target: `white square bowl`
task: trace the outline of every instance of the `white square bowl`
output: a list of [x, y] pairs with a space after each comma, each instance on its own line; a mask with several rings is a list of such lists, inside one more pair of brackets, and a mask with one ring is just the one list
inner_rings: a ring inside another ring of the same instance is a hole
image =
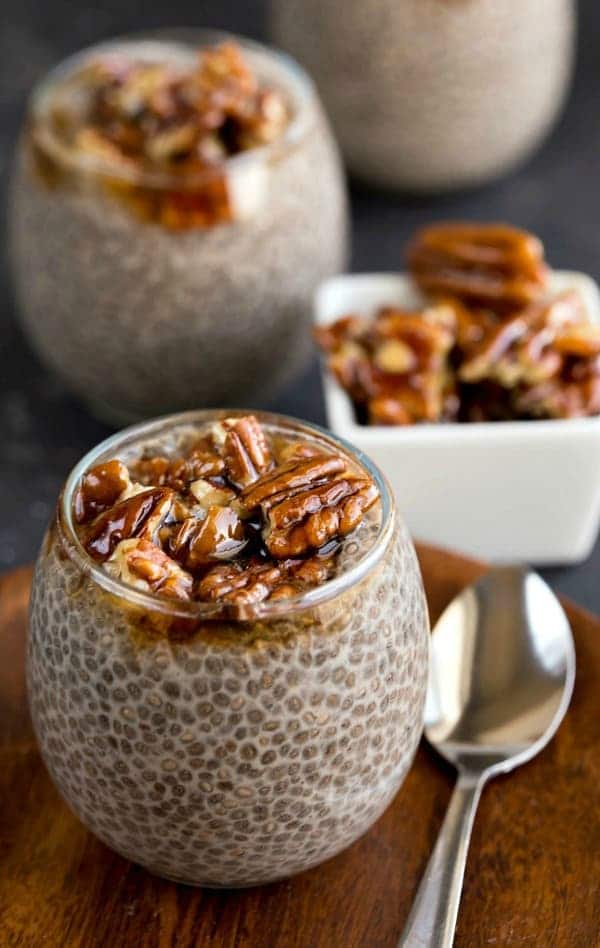
[[[497, 562], [531, 561], [540, 564], [570, 563], [580, 561], [590, 554], [600, 525], [600, 417], [563, 420], [540, 420], [505, 422], [430, 424], [401, 427], [366, 426], [356, 423], [352, 402], [321, 361], [327, 417], [330, 428], [369, 455], [386, 474], [394, 490], [400, 510], [412, 534], [419, 539]], [[361, 274], [336, 277], [322, 283], [315, 294], [314, 321], [323, 326], [348, 313], [372, 315], [380, 305], [422, 306], [424, 299], [407, 274]], [[595, 282], [584, 274], [555, 270], [550, 281], [552, 290], [579, 289], [591, 319], [600, 323], [600, 293]]]

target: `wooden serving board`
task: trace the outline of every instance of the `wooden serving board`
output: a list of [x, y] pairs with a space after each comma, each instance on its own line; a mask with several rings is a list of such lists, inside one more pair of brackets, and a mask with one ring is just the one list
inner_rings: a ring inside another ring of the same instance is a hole
[[[57, 796], [37, 752], [26, 709], [23, 664], [27, 604], [31, 571], [24, 568], [0, 577], [0, 945], [9, 948], [113, 948], [123, 946], [149, 948], [395, 948], [439, 828], [451, 790], [452, 772], [423, 746], [408, 777], [389, 809], [366, 836], [334, 860], [291, 880], [262, 888], [228, 892], [193, 889], [160, 880], [111, 852], [82, 827]], [[538, 758], [509, 776], [494, 780], [484, 792], [476, 822], [468, 861], [456, 946], [523, 946], [527, 948], [587, 948], [600, 944], [599, 706], [600, 700], [600, 620], [567, 603], [576, 643], [578, 668], [573, 703], [557, 736]], [[422, 546], [419, 552], [433, 622], [453, 595], [482, 571], [480, 564]]]

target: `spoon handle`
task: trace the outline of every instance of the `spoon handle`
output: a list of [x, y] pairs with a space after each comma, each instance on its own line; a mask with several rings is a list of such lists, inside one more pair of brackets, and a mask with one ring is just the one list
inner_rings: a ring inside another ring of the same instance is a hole
[[453, 943], [469, 843], [476, 809], [486, 779], [481, 775], [461, 774], [455, 786], [440, 833], [421, 882], [406, 926], [397, 948], [451, 948]]

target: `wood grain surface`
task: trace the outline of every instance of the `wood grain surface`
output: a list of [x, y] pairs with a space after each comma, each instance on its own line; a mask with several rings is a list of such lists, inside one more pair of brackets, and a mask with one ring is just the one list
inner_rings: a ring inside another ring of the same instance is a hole
[[[0, 577], [0, 945], [4, 948], [114, 948], [119, 945], [145, 948], [394, 948], [445, 812], [453, 774], [424, 746], [396, 799], [371, 831], [338, 858], [291, 880], [259, 889], [219, 892], [184, 887], [157, 879], [111, 852], [83, 828], [58, 797], [38, 756], [26, 709], [23, 662], [30, 569], [23, 569]], [[511, 775], [494, 780], [484, 792], [474, 829], [456, 938], [458, 948], [483, 945], [534, 948], [592, 948], [600, 943], [599, 707], [600, 701], [600, 620], [566, 604], [576, 639], [578, 669], [573, 703], [556, 738], [540, 756]], [[451, 597], [483, 569], [474, 562], [421, 546], [419, 553], [433, 621]]]

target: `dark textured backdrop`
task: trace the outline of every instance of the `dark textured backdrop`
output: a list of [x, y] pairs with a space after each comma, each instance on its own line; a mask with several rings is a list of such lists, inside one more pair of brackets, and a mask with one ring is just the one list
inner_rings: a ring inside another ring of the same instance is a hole
[[[434, 216], [506, 219], [542, 235], [550, 261], [561, 267], [581, 269], [600, 279], [600, 122], [598, 112], [600, 97], [600, 5], [594, 0], [580, 3], [579, 59], [574, 85], [564, 116], [544, 148], [524, 168], [498, 184], [477, 192], [438, 199], [407, 199], [355, 189], [353, 193], [354, 238], [353, 269], [397, 269], [403, 244], [412, 229]], [[32, 559], [64, 476], [79, 456], [110, 431], [91, 418], [36, 361], [15, 324], [6, 255], [1, 254], [0, 269], [0, 570]], [[265, 38], [265, 3], [260, 0], [157, 0], [152, 4], [126, 0], [111, 0], [100, 5], [67, 0], [9, 0], [3, 9], [0, 31], [0, 207], [4, 219], [6, 186], [13, 142], [22, 115], [25, 97], [32, 83], [57, 59], [98, 39], [143, 27], [178, 26], [215, 26]], [[600, 611], [599, 544], [592, 558], [578, 567], [543, 571], [554, 586], [595, 611]], [[323, 407], [315, 365], [307, 375], [269, 407], [317, 421], [323, 421]]]

